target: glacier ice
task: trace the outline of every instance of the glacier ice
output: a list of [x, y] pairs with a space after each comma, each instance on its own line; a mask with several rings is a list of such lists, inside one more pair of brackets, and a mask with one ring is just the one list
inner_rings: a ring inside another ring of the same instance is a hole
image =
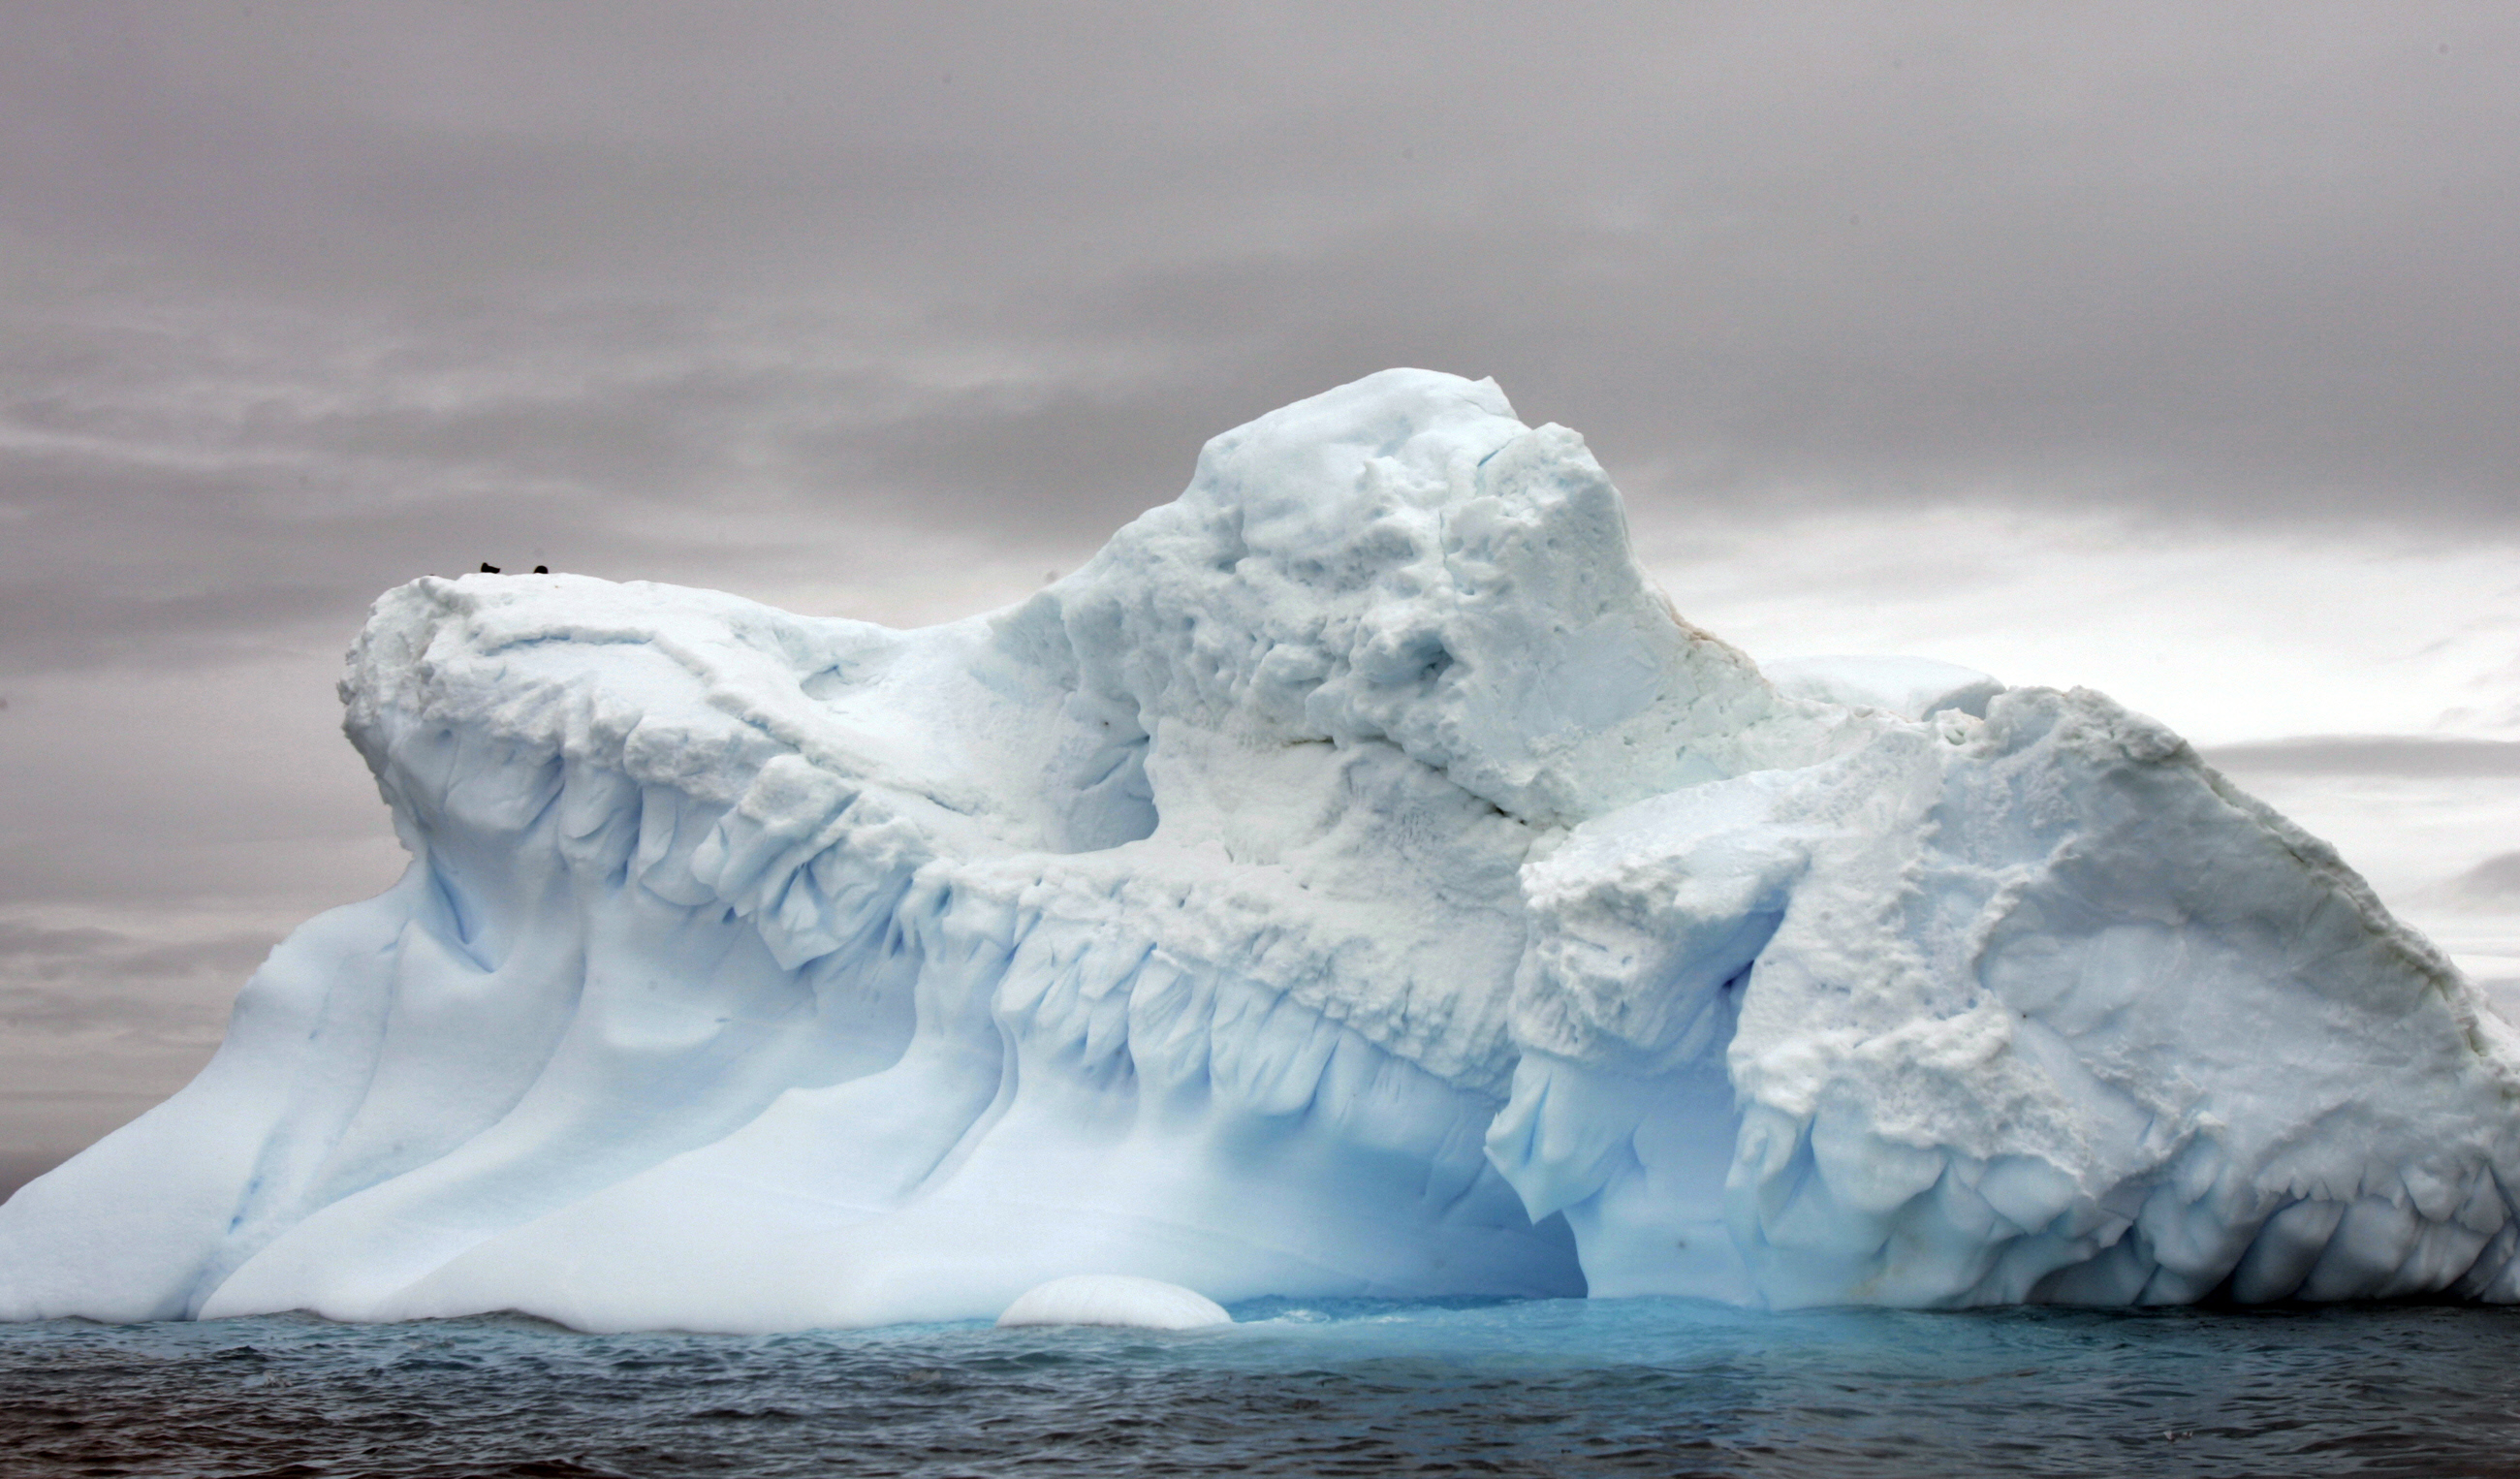
[[1878, 707], [1916, 721], [1948, 709], [1984, 719], [1987, 705], [2005, 687], [1990, 675], [1952, 663], [1910, 657], [1830, 656], [1769, 660], [1761, 665], [1763, 676], [1784, 694], [1838, 705]]
[[1135, 1277], [1086, 1274], [1055, 1278], [1019, 1296], [995, 1322], [1001, 1327], [1087, 1324], [1161, 1329], [1192, 1329], [1232, 1323], [1232, 1318], [1223, 1308], [1194, 1291], [1158, 1280]]
[[1184, 496], [1126, 526], [1091, 563], [1011, 610], [917, 632], [787, 614], [720, 594], [560, 575], [428, 578], [385, 594], [349, 656], [345, 719], [414, 861], [394, 889], [299, 928], [246, 986], [220, 1053], [190, 1088], [0, 1207], [0, 1319], [210, 1317], [296, 1309], [365, 1321], [518, 1309], [582, 1327], [749, 1330], [990, 1317], [1049, 1279], [1115, 1272], [1214, 1296], [1687, 1294], [1768, 1306], [2520, 1295], [2514, 1033], [2325, 846], [2228, 784], [2173, 734], [2091, 692], [2014, 689], [1943, 665], [1833, 658], [1761, 668], [1678, 616], [1632, 559], [1619, 498], [1573, 431], [1519, 424], [1494, 383], [1394, 370], [1283, 409], [1210, 442]]

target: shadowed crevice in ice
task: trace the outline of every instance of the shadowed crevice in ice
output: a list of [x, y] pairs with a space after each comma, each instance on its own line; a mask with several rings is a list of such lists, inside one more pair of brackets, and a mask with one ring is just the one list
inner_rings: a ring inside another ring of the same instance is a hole
[[2327, 849], [2238, 790], [2162, 728], [2091, 693], [2015, 690], [1938, 662], [1831, 658], [1760, 668], [1679, 618], [1631, 559], [1618, 497], [1574, 432], [1520, 425], [1494, 384], [1395, 370], [1284, 409], [1210, 443], [1184, 497], [1123, 528], [1093, 562], [1012, 610], [919, 632], [794, 616], [719, 594], [563, 576], [429, 578], [385, 594], [350, 657], [346, 722], [414, 858], [400, 886], [302, 926], [248, 983], [220, 1054], [190, 1089], [0, 1208], [0, 1318], [217, 1316], [300, 1308], [355, 1320], [516, 1310], [584, 1327], [756, 1330], [993, 1317], [1026, 1289], [1076, 1274], [1157, 1279], [1216, 1299], [1682, 1293], [1758, 1304], [2340, 1298], [2444, 1291], [2513, 1298], [2520, 1088], [2510, 1028]]

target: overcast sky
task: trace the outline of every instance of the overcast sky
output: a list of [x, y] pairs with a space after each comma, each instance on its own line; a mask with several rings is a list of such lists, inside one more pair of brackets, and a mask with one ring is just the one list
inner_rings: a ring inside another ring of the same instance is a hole
[[294, 919], [383, 886], [401, 862], [363, 771], [335, 729], [338, 655], [381, 588], [485, 560], [717, 586], [802, 609], [920, 623], [1013, 600], [1180, 487], [1204, 438], [1279, 404], [1396, 363], [1497, 377], [1525, 418], [1579, 428], [1628, 494], [1641, 547], [1685, 612], [1759, 653], [1904, 650], [1983, 665], [2013, 681], [2092, 682], [2210, 741], [2343, 733], [2520, 740], [2520, 13], [2507, 5], [958, 7], [15, 4], [0, 12], [0, 1155], [52, 1156], [182, 1081], [254, 960]]

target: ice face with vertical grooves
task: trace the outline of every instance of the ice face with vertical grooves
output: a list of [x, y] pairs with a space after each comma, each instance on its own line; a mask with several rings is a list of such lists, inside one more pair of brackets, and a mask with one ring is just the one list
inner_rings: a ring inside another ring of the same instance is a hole
[[2327, 849], [2207, 770], [2177, 737], [2089, 692], [2013, 691], [1944, 664], [1825, 658], [1771, 683], [1747, 657], [1680, 619], [1633, 561], [1617, 495], [1572, 431], [1520, 425], [1493, 383], [1395, 370], [1282, 410], [1211, 442], [1183, 497], [1125, 527], [1092, 563], [1010, 611], [918, 632], [793, 616], [718, 594], [563, 576], [429, 578], [383, 596], [349, 659], [346, 720], [414, 860], [394, 890], [302, 926], [248, 984], [219, 1055], [189, 1089], [0, 1207], [0, 1317], [191, 1318], [300, 1308], [364, 1321], [518, 1309], [588, 1328], [773, 1329], [994, 1316], [1026, 1290], [1079, 1274], [1161, 1280], [1224, 1302], [1260, 1295], [1677, 1293], [1763, 1305], [2336, 1299], [2430, 1292], [2520, 1299], [2520, 1076], [2513, 1033]]

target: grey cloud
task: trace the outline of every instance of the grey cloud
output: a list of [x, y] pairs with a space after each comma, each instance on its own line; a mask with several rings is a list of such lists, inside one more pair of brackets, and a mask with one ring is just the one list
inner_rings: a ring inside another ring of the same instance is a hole
[[1842, 8], [1471, 15], [1448, 9], [933, 12], [923, 8], [369, 7], [295, 14], [75, 6], [12, 11], [0, 69], [15, 282], [0, 397], [0, 502], [19, 509], [6, 630], [25, 662], [134, 660], [324, 614], [345, 632], [376, 586], [482, 559], [740, 584], [744, 563], [835, 522], [956, 527], [1004, 544], [1092, 538], [1178, 489], [1201, 439], [1270, 406], [1397, 362], [1497, 376], [1528, 416], [1575, 425], [1636, 497], [2097, 500], [2239, 518], [2357, 517], [2510, 527], [2520, 280], [2511, 277], [2515, 27], [2492, 10], [2139, 8], [2063, 13]]
[[877, 426], [838, 426], [799, 446], [805, 459], [836, 468], [857, 486], [878, 490], [902, 513], [996, 531], [1001, 537], [1099, 536], [1180, 493], [1207, 437], [1258, 413], [1225, 410], [1227, 386], [1175, 384], [1162, 396], [1137, 384], [1105, 394], [1071, 387], [987, 389], [941, 397], [916, 413]]
[[0, 661], [176, 661], [262, 632], [326, 621], [345, 634], [377, 586], [481, 560], [741, 585], [752, 561], [879, 550], [887, 528], [949, 527], [1009, 547], [1088, 540], [1178, 489], [1201, 439], [1276, 404], [1397, 362], [1497, 376], [1528, 416], [1575, 425], [1640, 500], [2090, 500], [2220, 517], [2513, 527], [2520, 282], [2511, 273], [2520, 27], [2498, 9], [2123, 6], [2075, 12], [1830, 6], [1465, 13], [1452, 7], [941, 10], [929, 7], [359, 6], [307, 11], [22, 6], [0, 18], [0, 202], [12, 223], [0, 348], [0, 503], [14, 513], [0, 565]]
[[[985, 350], [1046, 355], [1131, 340], [1154, 350], [1127, 393], [1168, 425], [1209, 408], [1223, 380], [1290, 394], [1398, 360], [1488, 373], [1642, 459], [1727, 469], [1739, 489], [1818, 480], [1889, 497], [1981, 482], [2210, 503], [2282, 516], [2385, 498], [2476, 518], [2506, 504], [2512, 435], [2494, 387], [2510, 380], [2509, 159], [2511, 29], [2486, 11], [2115, 10], [2083, 14], [1779, 10], [1769, 22], [1661, 8], [1466, 21], [1459, 12], [1062, 14], [762, 9], [730, 18], [640, 9], [387, 10], [276, 38], [262, 26], [125, 22], [122, 45], [74, 44], [93, 73], [30, 77], [18, 107], [108, 114], [133, 180], [98, 184], [96, 144], [60, 143], [38, 181], [88, 207], [85, 227], [178, 273], [194, 266], [266, 293], [338, 289], [443, 314], [487, 303], [531, 317], [559, 290], [685, 302], [838, 291], [883, 304], [878, 355], [958, 338]], [[242, 249], [220, 236], [248, 216], [270, 238]], [[1042, 469], [1054, 494], [1094, 474], [1065, 465]], [[1039, 508], [1033, 487], [997, 506]]]
[[[0, 720], [0, 773], [14, 778], [0, 815], [0, 898], [16, 909], [46, 908], [53, 925], [111, 923], [82, 914], [172, 919], [203, 907], [251, 910], [256, 929], [380, 889], [398, 873], [401, 861], [372, 781], [338, 732], [338, 638], [300, 652], [281, 651], [135, 673], [125, 669], [23, 676], [11, 683]], [[114, 925], [158, 939], [170, 926]]]
[[[196, 1063], [220, 1036], [235, 993], [275, 943], [269, 932], [213, 931], [190, 938], [151, 939], [95, 927], [53, 927], [0, 920], [0, 1061], [74, 1047], [80, 1057], [97, 1052], [118, 1059], [173, 1057], [184, 1064]], [[89, 1088], [107, 1093], [121, 1089], [109, 1075]], [[48, 1077], [86, 1077], [63, 1068]]]
[[[152, 996], [121, 993], [89, 995], [75, 990], [82, 983], [54, 973], [32, 986], [0, 986], [0, 1031], [19, 1040], [31, 1036], [139, 1035], [209, 1046], [215, 1043], [226, 1014], [190, 1004], [175, 1007]], [[243, 977], [226, 977], [231, 996]]]
[[207, 970], [224, 974], [257, 965], [273, 942], [263, 933], [225, 934], [170, 945], [89, 925], [47, 925], [17, 920], [0, 920], [0, 969], [28, 972], [40, 979], [72, 974], [89, 980], [131, 974], [160, 975]]
[[2444, 891], [2460, 902], [2472, 905], [2498, 905], [2505, 907], [2520, 905], [2520, 851], [2497, 855], [2473, 867], [2449, 883]]
[[2421, 778], [2520, 776], [2520, 741], [2395, 736], [2309, 737], [2217, 747], [2203, 752], [2206, 761], [2232, 772], [2281, 775], [2388, 776]]

